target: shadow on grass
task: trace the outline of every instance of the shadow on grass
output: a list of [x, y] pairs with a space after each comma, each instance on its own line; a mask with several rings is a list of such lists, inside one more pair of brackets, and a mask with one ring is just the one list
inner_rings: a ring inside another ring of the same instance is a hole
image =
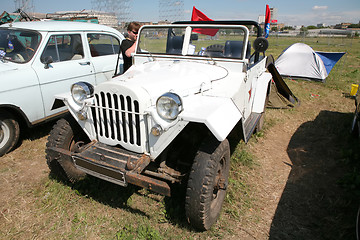
[[133, 194], [138, 192], [137, 191], [142, 188], [132, 185], [127, 186], [129, 187], [123, 187], [113, 183], [88, 175], [84, 179], [73, 184], [68, 181], [65, 181], [59, 177], [52, 173], [48, 176], [52, 179], [68, 186], [72, 188], [78, 195], [89, 197], [98, 202], [113, 208], [120, 208], [132, 213], [148, 217], [150, 216], [144, 212], [137, 209], [134, 209], [128, 206], [128, 201]]
[[36, 140], [46, 136], [49, 134], [52, 128], [57, 121], [58, 119], [57, 120], [53, 120], [43, 124], [41, 124], [31, 128], [24, 128], [24, 130], [21, 136], [21, 140]]
[[304, 123], [297, 130], [290, 140], [287, 150], [291, 163], [292, 169], [290, 173], [284, 190], [274, 216], [271, 226], [269, 239], [356, 239], [355, 234], [356, 213], [358, 208], [359, 186], [345, 179], [350, 175], [359, 176], [359, 141], [351, 137], [350, 130], [353, 115], [322, 110], [314, 121]]

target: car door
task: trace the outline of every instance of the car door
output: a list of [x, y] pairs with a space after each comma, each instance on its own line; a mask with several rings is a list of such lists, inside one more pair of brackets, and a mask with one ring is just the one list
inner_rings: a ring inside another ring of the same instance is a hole
[[116, 64], [118, 64], [117, 73], [120, 74], [123, 72], [123, 59], [121, 54], [118, 62], [118, 55], [122, 39], [117, 36], [106, 33], [87, 33], [88, 46], [90, 50], [91, 60], [93, 64], [95, 71], [96, 79], [96, 83], [98, 84], [107, 80], [111, 79], [115, 72]]
[[53, 115], [66, 110], [66, 107], [61, 107], [59, 108], [55, 106], [55, 95], [67, 92], [69, 92], [72, 84], [79, 81], [85, 81], [95, 85], [95, 80], [94, 69], [90, 59], [88, 48], [83, 48], [86, 43], [85, 34], [80, 32], [78, 33], [70, 32], [72, 33], [57, 33], [49, 34], [47, 42], [42, 52], [33, 63], [33, 67], [38, 75], [40, 87], [44, 104], [45, 114], [46, 117]]

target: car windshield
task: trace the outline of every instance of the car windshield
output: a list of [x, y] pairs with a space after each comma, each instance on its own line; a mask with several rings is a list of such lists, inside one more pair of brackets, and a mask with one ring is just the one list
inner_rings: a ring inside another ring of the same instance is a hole
[[240, 59], [249, 58], [251, 49], [250, 43], [249, 42], [245, 49], [245, 40], [248, 33], [245, 27], [241, 26], [236, 27], [218, 26], [210, 26], [197, 26], [185, 27], [187, 26], [147, 27], [143, 28], [139, 36], [139, 40], [137, 52], [139, 54], [150, 54], [183, 55], [195, 57], [196, 56], [206, 56], [214, 58], [227, 58]]
[[40, 42], [41, 36], [38, 32], [26, 30], [2, 29], [0, 29], [0, 57], [7, 60], [18, 63], [24, 63], [30, 61], [34, 55], [38, 47]]

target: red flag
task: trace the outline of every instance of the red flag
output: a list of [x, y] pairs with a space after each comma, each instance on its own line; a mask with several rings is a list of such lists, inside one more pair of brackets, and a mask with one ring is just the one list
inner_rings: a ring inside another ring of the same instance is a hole
[[270, 10], [269, 5], [266, 5], [266, 13], [265, 20], [265, 24], [270, 23], [271, 14]]
[[269, 34], [270, 28], [270, 22], [271, 14], [270, 10], [269, 5], [266, 5], [266, 9], [265, 22], [265, 27], [264, 25], [265, 33], [265, 38], [267, 38]]
[[[193, 6], [192, 17], [191, 16], [191, 21], [213, 21], [213, 20], [209, 18], [203, 13], [197, 9]], [[192, 32], [196, 32], [202, 34], [213, 36], [215, 36], [218, 31], [218, 29], [207, 29], [197, 28], [192, 30], [194, 31]]]

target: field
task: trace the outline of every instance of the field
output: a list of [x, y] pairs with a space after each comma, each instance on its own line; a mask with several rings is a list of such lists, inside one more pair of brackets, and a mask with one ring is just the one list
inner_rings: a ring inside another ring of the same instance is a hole
[[265, 127], [263, 131], [254, 135], [248, 144], [241, 142], [232, 142], [232, 165], [228, 193], [220, 219], [210, 231], [198, 232], [188, 225], [185, 219], [182, 195], [168, 198], [134, 187], [124, 188], [90, 177], [74, 185], [62, 182], [49, 174], [45, 157], [45, 146], [52, 123], [28, 130], [22, 137], [23, 141], [19, 147], [10, 153], [0, 158], [0, 239], [355, 239], [356, 214], [359, 206], [360, 188], [359, 140], [352, 137], [349, 132], [355, 107], [353, 99], [348, 96], [352, 83], [360, 83], [360, 38], [349, 39], [325, 38], [285, 38], [269, 37], [270, 46], [267, 55], [272, 54], [276, 59], [286, 47], [295, 42], [305, 42], [317, 51], [346, 51], [347, 53], [337, 64], [324, 83], [284, 79], [291, 90], [301, 100], [301, 105], [293, 109], [267, 109]]

